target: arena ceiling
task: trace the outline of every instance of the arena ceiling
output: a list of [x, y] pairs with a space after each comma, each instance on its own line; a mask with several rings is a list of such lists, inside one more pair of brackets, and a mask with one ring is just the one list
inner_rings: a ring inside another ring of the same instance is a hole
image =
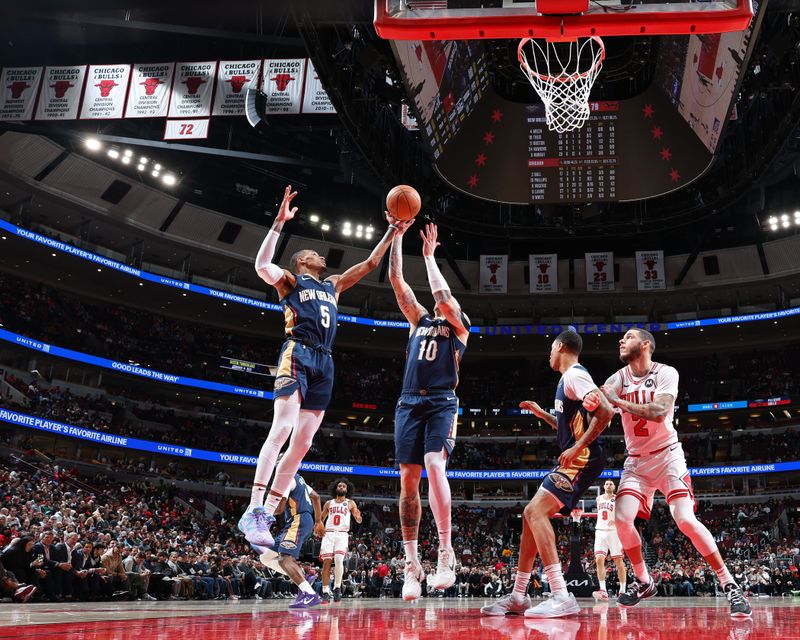
[[[163, 120], [118, 120], [95, 122], [0, 124], [0, 129], [24, 130], [45, 135], [82, 154], [86, 137], [97, 134], [158, 158], [180, 176], [174, 189], [179, 198], [246, 219], [269, 224], [284, 183], [300, 188], [302, 209], [296, 232], [318, 237], [322, 233], [310, 218], [316, 213], [380, 226], [383, 194], [396, 182], [411, 182], [423, 193], [426, 213], [448, 230], [453, 239], [447, 249], [457, 258], [472, 258], [481, 253], [508, 253], [517, 258], [529, 254], [532, 247], [578, 255], [598, 245], [623, 254], [633, 252], [633, 244], [679, 252], [757, 243], [772, 237], [761, 222], [771, 213], [792, 210], [800, 199], [800, 50], [800, 0], [770, 0], [737, 99], [737, 119], [729, 124], [714, 166], [692, 185], [673, 194], [640, 202], [529, 206], [482, 202], [450, 188], [431, 169], [430, 155], [418, 134], [407, 131], [399, 122], [400, 107], [409, 101], [388, 43], [376, 37], [372, 24], [372, 2], [365, 0], [322, 2], [311, 0], [212, 3], [96, 0], [80, 0], [66, 9], [58, 2], [6, 2], [0, 10], [0, 61], [3, 66], [63, 64], [112, 61], [129, 62], [310, 56], [337, 110], [337, 115], [275, 116], [256, 131], [242, 118], [215, 119], [208, 140], [183, 151], [161, 142]], [[650, 83], [658, 63], [658, 41], [647, 39], [613, 42], [613, 55], [592, 97], [611, 100], [635, 93]], [[529, 100], [508, 59], [508, 42], [490, 42], [491, 80], [498, 91], [516, 100]], [[148, 180], [130, 168], [131, 180]]]

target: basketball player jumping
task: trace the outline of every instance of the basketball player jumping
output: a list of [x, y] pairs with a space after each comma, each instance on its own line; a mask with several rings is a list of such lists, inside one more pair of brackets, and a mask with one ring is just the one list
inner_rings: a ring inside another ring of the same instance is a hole
[[630, 329], [620, 341], [620, 358], [627, 366], [613, 374], [601, 389], [610, 402], [621, 411], [627, 454], [616, 502], [616, 522], [617, 532], [635, 573], [626, 592], [617, 598], [619, 605], [631, 607], [656, 594], [656, 587], [643, 560], [641, 540], [634, 526], [635, 516], [649, 517], [656, 489], [665, 495], [672, 518], [716, 573], [730, 604], [731, 617], [751, 617], [750, 606], [725, 564], [710, 531], [695, 517], [693, 491], [683, 450], [673, 425], [674, 403], [678, 390], [679, 373], [672, 367], [651, 361], [656, 339], [644, 329]]
[[[568, 592], [557, 550], [555, 536], [550, 520], [557, 512], [568, 516], [588, 487], [592, 485], [606, 466], [602, 446], [596, 439], [608, 425], [614, 411], [597, 388], [588, 372], [578, 361], [582, 348], [582, 337], [572, 329], [561, 333], [552, 343], [549, 364], [552, 369], [562, 374], [556, 390], [555, 405], [555, 417], [541, 408], [535, 401], [521, 402], [520, 407], [529, 410], [556, 430], [559, 447], [562, 451], [558, 464], [544, 480], [530, 503], [525, 507], [517, 573], [513, 592], [496, 602], [481, 609], [481, 614], [499, 616], [524, 613], [527, 618], [554, 618], [578, 613], [580, 608], [572, 594]], [[532, 608], [527, 590], [537, 551], [541, 557], [553, 597]]]
[[358, 524], [362, 523], [362, 516], [356, 504], [350, 497], [354, 491], [354, 485], [345, 478], [339, 478], [331, 484], [331, 494], [332, 498], [325, 503], [322, 513], [322, 520], [325, 524], [319, 527], [318, 535], [322, 535], [320, 557], [323, 563], [322, 572], [322, 596], [324, 601], [330, 602], [330, 573], [331, 561], [334, 560], [334, 583], [333, 600], [338, 603], [341, 599], [341, 589], [344, 566], [344, 556], [347, 554], [351, 513]]
[[[249, 542], [268, 547], [274, 542], [269, 529], [275, 521], [274, 513], [298, 469], [321, 423], [331, 396], [334, 374], [331, 347], [336, 333], [338, 296], [377, 267], [397, 231], [408, 226], [409, 222], [396, 221], [387, 214], [389, 229], [366, 260], [346, 270], [343, 274], [321, 279], [326, 269], [326, 259], [309, 249], [297, 251], [290, 259], [291, 271], [283, 269], [272, 262], [280, 232], [286, 222], [294, 217], [298, 207], [289, 208], [297, 193], [287, 185], [279, 212], [256, 257], [255, 266], [258, 275], [277, 290], [284, 309], [286, 340], [281, 350], [274, 389], [274, 415], [269, 434], [259, 454], [249, 506], [237, 525]], [[278, 454], [291, 434], [291, 441], [275, 471]], [[275, 477], [265, 500], [265, 494], [274, 469]]]
[[592, 593], [596, 600], [608, 600], [608, 595], [606, 587], [606, 576], [605, 561], [607, 554], [615, 562], [619, 581], [619, 594], [625, 593], [626, 573], [622, 551], [622, 546], [616, 531], [615, 522], [615, 486], [613, 481], [607, 479], [604, 485], [604, 494], [597, 498], [597, 520], [595, 530], [595, 539], [594, 552], [596, 561], [599, 590]]
[[420, 232], [423, 242], [422, 251], [435, 304], [433, 318], [417, 300], [402, 274], [402, 235], [406, 228], [400, 228], [392, 242], [389, 276], [399, 306], [410, 325], [402, 392], [395, 412], [395, 460], [400, 469], [401, 489], [399, 504], [401, 526], [406, 558], [404, 583], [402, 592], [404, 600], [415, 600], [421, 596], [421, 584], [424, 574], [418, 555], [418, 533], [421, 514], [419, 487], [423, 466], [427, 472], [430, 505], [438, 531], [439, 542], [437, 572], [430, 583], [434, 589], [445, 590], [455, 583], [455, 558], [451, 542], [451, 491], [446, 475], [446, 465], [455, 443], [458, 412], [458, 399], [455, 393], [460, 362], [466, 349], [470, 323], [453, 296], [434, 258], [435, 251], [439, 244], [436, 224], [428, 224], [424, 232]]

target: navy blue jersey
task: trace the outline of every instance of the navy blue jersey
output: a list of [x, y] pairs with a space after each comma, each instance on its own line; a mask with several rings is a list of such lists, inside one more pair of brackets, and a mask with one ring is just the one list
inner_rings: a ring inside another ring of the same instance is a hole
[[294, 477], [295, 487], [288, 493], [284, 515], [288, 519], [292, 518], [298, 514], [307, 513], [314, 514], [314, 510], [310, 497], [311, 488], [306, 484], [304, 480], [298, 473]]
[[330, 349], [335, 337], [337, 325], [337, 303], [334, 283], [327, 281], [320, 282], [308, 274], [299, 275], [295, 274], [296, 286], [281, 300], [284, 310], [286, 327], [285, 332], [287, 336], [317, 346], [321, 346]]
[[[456, 329], [444, 318], [432, 319], [428, 314], [420, 318], [418, 324], [409, 338], [406, 354], [406, 363], [403, 384], [403, 392], [414, 393], [422, 389], [431, 389], [454, 390], [458, 383], [459, 365], [466, 347], [456, 336]], [[469, 327], [466, 318], [462, 313], [462, 321], [465, 327]]]
[[[582, 405], [583, 397], [588, 393], [596, 388], [587, 371], [582, 365], [575, 364], [562, 375], [557, 387], [555, 399], [555, 410], [557, 421], [557, 437], [560, 450], [564, 451], [573, 446], [586, 430], [589, 424], [589, 415]], [[588, 448], [586, 455], [596, 456], [602, 452], [602, 447], [597, 439]]]

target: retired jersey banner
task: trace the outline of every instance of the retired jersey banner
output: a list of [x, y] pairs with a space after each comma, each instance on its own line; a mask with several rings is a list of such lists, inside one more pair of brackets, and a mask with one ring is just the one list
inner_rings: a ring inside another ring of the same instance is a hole
[[177, 62], [173, 84], [169, 112], [169, 118], [207, 117], [211, 114], [211, 101], [217, 64], [216, 60], [207, 62]]
[[257, 89], [259, 85], [261, 64], [261, 60], [247, 60], [243, 61], [220, 61], [218, 69], [216, 84], [217, 84], [212, 115], [218, 116], [233, 116], [244, 115], [245, 109], [245, 95], [248, 88]]
[[44, 71], [43, 84], [35, 114], [35, 120], [73, 120], [77, 118], [86, 70], [86, 65], [70, 66], [46, 67]]
[[130, 87], [125, 114], [125, 118], [146, 118], [165, 117], [167, 113], [175, 63], [142, 63], [133, 65]]
[[335, 110], [310, 60], [309, 60], [306, 67], [305, 82], [305, 86], [302, 109], [302, 113], [335, 113]]
[[613, 252], [593, 252], [591, 253], [585, 253], [586, 275], [586, 281], [587, 291], [615, 291], [614, 273]]
[[266, 114], [295, 114], [300, 113], [302, 101], [306, 59], [265, 59], [264, 64], [264, 78], [263, 89], [267, 97]]
[[122, 118], [131, 65], [127, 64], [118, 64], [114, 65], [90, 65], [87, 75], [86, 87], [80, 114], [80, 119], [111, 119]]
[[530, 293], [554, 293], [558, 292], [558, 283], [557, 254], [542, 254], [540, 255], [529, 255], [529, 281]]
[[480, 255], [480, 285], [479, 290], [483, 293], [507, 293], [507, 279], [508, 255]]
[[0, 120], [28, 120], [32, 118], [34, 104], [42, 74], [42, 67], [18, 67], [8, 68], [3, 69], [0, 79]]
[[663, 251], [636, 251], [637, 280], [637, 286], [639, 291], [658, 290], [666, 289], [666, 276], [664, 266], [664, 255]]
[[171, 120], [166, 120], [164, 139], [169, 140], [194, 139], [206, 139], [208, 136], [210, 118], [202, 118], [200, 119], [193, 119]]

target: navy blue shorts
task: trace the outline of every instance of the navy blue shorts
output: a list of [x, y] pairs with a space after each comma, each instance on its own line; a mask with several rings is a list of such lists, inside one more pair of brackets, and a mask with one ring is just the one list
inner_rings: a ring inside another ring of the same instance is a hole
[[334, 365], [331, 355], [320, 350], [314, 349], [294, 340], [287, 340], [281, 350], [274, 388], [274, 397], [286, 397], [291, 395], [299, 388], [301, 397], [301, 408], [309, 410], [326, 410], [330, 401], [334, 382]]
[[394, 439], [395, 443], [395, 465], [406, 464], [424, 465], [424, 454], [431, 452], [437, 452], [446, 449], [449, 458], [455, 445], [458, 413], [458, 399], [454, 392], [436, 392], [425, 396], [414, 394], [402, 394], [396, 406]]
[[563, 515], [569, 515], [571, 510], [576, 507], [587, 489], [594, 484], [606, 466], [602, 448], [599, 453], [592, 456], [582, 465], [577, 461], [570, 467], [556, 466], [543, 480], [541, 487], [553, 495], [565, 505], [559, 512]]
[[279, 533], [275, 537], [275, 544], [270, 548], [279, 554], [292, 556], [293, 558], [298, 559], [303, 545], [309, 536], [313, 533], [314, 519], [313, 515], [307, 512], [302, 512], [287, 520]]

